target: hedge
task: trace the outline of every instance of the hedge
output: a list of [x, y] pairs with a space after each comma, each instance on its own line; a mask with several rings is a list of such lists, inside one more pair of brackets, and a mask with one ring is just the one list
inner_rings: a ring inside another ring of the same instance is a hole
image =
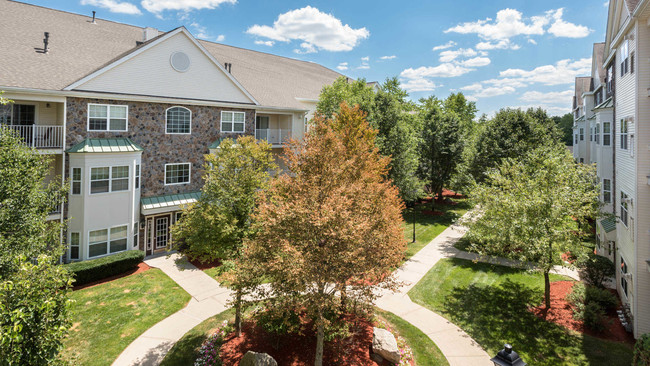
[[113, 276], [118, 275], [133, 269], [144, 259], [144, 252], [137, 250], [131, 250], [95, 259], [80, 262], [76, 262], [64, 265], [67, 270], [72, 274], [75, 280], [73, 284], [78, 286]]

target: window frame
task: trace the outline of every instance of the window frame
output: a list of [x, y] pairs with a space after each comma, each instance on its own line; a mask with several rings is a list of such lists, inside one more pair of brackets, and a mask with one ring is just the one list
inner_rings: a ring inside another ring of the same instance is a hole
[[619, 136], [620, 136], [620, 145], [619, 145], [621, 150], [628, 150], [629, 146], [629, 122], [624, 119], [621, 119]]
[[[69, 255], [68, 259], [71, 261], [80, 260], [81, 258], [81, 236], [80, 232], [70, 232], [69, 245]], [[77, 248], [77, 254], [76, 258], [73, 258], [72, 251], [73, 246]], [[77, 241], [76, 245], [73, 245], [73, 235], [76, 234], [77, 240]]]
[[[70, 193], [72, 195], [82, 195], [83, 193], [83, 169], [80, 167], [71, 167], [70, 178], [71, 178]], [[79, 173], [78, 175], [79, 179], [75, 179], [75, 173], [76, 169]], [[75, 185], [78, 184], [78, 193], [75, 193]]]
[[137, 248], [139, 243], [139, 221], [135, 221], [137, 222], [134, 222], [133, 227], [132, 240], [133, 238], [132, 248]]
[[[129, 114], [129, 105], [111, 104], [88, 103], [86, 112], [87, 116], [87, 132], [128, 132], [129, 122], [128, 124]], [[106, 129], [90, 129], [90, 106], [103, 106], [107, 108], [106, 115]], [[112, 129], [110, 128], [111, 112], [111, 107], [121, 107], [126, 108], [125, 126], [125, 130]]]
[[[115, 254], [123, 252], [130, 250], [128, 241], [129, 239], [128, 231], [129, 225], [127, 224], [119, 224], [111, 227], [92, 230], [88, 230], [87, 237], [88, 241], [87, 242], [88, 253], [87, 258], [89, 259], [93, 259]], [[94, 256], [90, 256], [90, 245], [96, 245], [100, 244], [105, 242], [106, 248], [106, 253]], [[103, 231], [104, 229], [107, 233], [106, 234], [106, 242], [100, 241], [91, 243], [90, 238], [92, 232]], [[126, 240], [126, 249], [113, 252], [111, 250], [111, 243], [118, 240]], [[124, 238], [112, 239], [111, 235], [113, 230], [126, 227], [126, 234]]]
[[597, 122], [595, 126], [594, 140], [595, 140], [596, 145], [600, 145], [600, 123]]
[[[177, 185], [190, 184], [191, 182], [192, 167], [192, 163], [190, 162], [186, 162], [182, 163], [169, 163], [164, 165], [164, 185], [166, 186], [173, 185]], [[173, 165], [187, 165], [189, 166], [188, 175], [188, 180], [187, 182], [175, 183], [167, 183], [167, 172], [168, 166], [172, 166]]]
[[580, 141], [584, 141], [584, 128], [579, 128], [579, 133]]
[[624, 275], [626, 275], [628, 272], [627, 268], [627, 264], [622, 255], [620, 258], [621, 265], [620, 263], [621, 283], [621, 288], [622, 288], [625, 295], [626, 299], [628, 298], [628, 285], [627, 280]]
[[[172, 135], [191, 135], [192, 131], [192, 111], [188, 108], [181, 106], [174, 106], [167, 108], [165, 111], [165, 134]], [[189, 132], [169, 132], [169, 118], [168, 114], [170, 110], [175, 108], [182, 109], [183, 109], [188, 112], [189, 112]]]
[[627, 228], [629, 223], [628, 220], [629, 220], [629, 216], [628, 205], [626, 201], [629, 197], [627, 194], [622, 191], [620, 193], [620, 205], [619, 203], [620, 211], [620, 215], [619, 215], [621, 223]]
[[[602, 134], [603, 138], [603, 146], [611, 146], [611, 122], [603, 122], [603, 130]], [[605, 130], [605, 125], [609, 126], [608, 127], [608, 131], [606, 133]], [[607, 135], [607, 143], [605, 143], [605, 138]]]
[[629, 54], [630, 56], [629, 47], [629, 40], [625, 40], [621, 46], [620, 54], [621, 58], [620, 67], [621, 68], [620, 72], [621, 78], [629, 72]]
[[[245, 133], [246, 131], [246, 112], [242, 111], [221, 111], [220, 120], [220, 131], [223, 133]], [[232, 115], [232, 120], [228, 121], [225, 121], [225, 123], [230, 123], [232, 126], [231, 130], [224, 130], [223, 126], [224, 122], [224, 113], [231, 113]], [[235, 114], [242, 114], [244, 118], [243, 122], [235, 122]], [[240, 131], [235, 131], [235, 123], [243, 125], [243, 129]]]
[[603, 182], [603, 187], [602, 191], [603, 197], [603, 202], [606, 203], [611, 203], [611, 196], [612, 192], [611, 179], [605, 179], [604, 177]]
[[141, 168], [140, 164], [136, 164], [135, 166], [134, 179], [134, 189], [140, 189], [141, 177]]
[[[88, 180], [89, 182], [89, 195], [94, 195], [114, 193], [126, 192], [130, 191], [130, 170], [129, 165], [117, 165], [113, 166], [96, 166], [90, 167], [89, 171], [90, 175]], [[93, 169], [99, 169], [102, 168], [107, 168], [109, 173], [108, 175], [108, 179], [102, 179], [101, 181], [108, 180], [108, 191], [102, 192], [92, 192], [92, 183], [97, 180], [92, 180], [92, 173]], [[113, 168], [119, 168], [122, 167], [127, 167], [127, 178], [113, 178]], [[126, 189], [118, 190], [113, 190], [113, 179], [118, 180], [122, 180], [127, 179]]]

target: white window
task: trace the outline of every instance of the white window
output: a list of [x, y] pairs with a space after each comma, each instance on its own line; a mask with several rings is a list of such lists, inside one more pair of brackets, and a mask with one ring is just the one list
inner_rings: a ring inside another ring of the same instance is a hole
[[574, 144], [577, 144], [578, 142], [578, 134], [576, 134], [578, 133], [574, 134]]
[[166, 134], [191, 134], [191, 111], [184, 107], [172, 107], [166, 110]]
[[595, 142], [598, 146], [600, 143], [600, 123], [597, 123], [595, 127], [595, 137], [594, 135]]
[[625, 275], [627, 274], [628, 270], [627, 265], [622, 256], [621, 259], [621, 287], [627, 299], [628, 295], [628, 284], [627, 279]]
[[70, 260], [79, 260], [80, 234], [79, 232], [71, 232], [70, 237]]
[[610, 203], [611, 201], [611, 180], [609, 179], [603, 179], [603, 202], [606, 203]]
[[88, 104], [88, 131], [127, 131], [127, 126], [128, 106], [121, 105]]
[[625, 119], [621, 119], [621, 123], [620, 142], [620, 148], [624, 150], [628, 150], [628, 127], [629, 129], [628, 123]]
[[135, 184], [135, 189], [139, 189], [140, 187], [140, 177], [141, 179], [140, 170], [140, 166], [138, 163], [135, 168], [135, 176], [134, 180]]
[[245, 132], [245, 113], [243, 112], [221, 111], [221, 132]]
[[620, 208], [620, 219], [623, 224], [627, 227], [628, 227], [628, 195], [621, 191]]
[[81, 168], [75, 167], [76, 168], [72, 168], [72, 173], [71, 194], [76, 195], [80, 195], [81, 193], [82, 181], [82, 177]]
[[91, 168], [90, 189], [90, 194], [122, 191], [128, 190], [128, 182], [129, 170], [128, 166], [117, 166], [115, 167], [95, 167]]
[[184, 184], [190, 183], [191, 163], [183, 163], [179, 164], [165, 164], [165, 185]]
[[611, 122], [603, 122], [603, 134], [602, 138], [604, 147], [605, 146], [610, 146], [611, 142]]
[[127, 248], [127, 236], [128, 228], [127, 224], [122, 226], [114, 227], [110, 229], [104, 229], [92, 231], [89, 232], [89, 257], [93, 257], [125, 251]]
[[138, 246], [139, 230], [139, 223], [137, 222], [136, 221], [133, 225], [133, 241], [132, 245], [134, 249], [135, 248]]
[[620, 65], [620, 73], [621, 77], [628, 73], [629, 69], [628, 70], [629, 64], [628, 60], [629, 56], [629, 42], [630, 41], [626, 40], [622, 43], [620, 53], [621, 62]]
[[580, 133], [580, 141], [583, 141], [584, 139], [584, 128], [581, 128], [579, 129]]

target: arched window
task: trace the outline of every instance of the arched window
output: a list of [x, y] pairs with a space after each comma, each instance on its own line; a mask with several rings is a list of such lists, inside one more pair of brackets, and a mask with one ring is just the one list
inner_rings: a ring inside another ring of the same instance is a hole
[[171, 107], [166, 110], [166, 134], [191, 134], [191, 112], [189, 109], [182, 107]]

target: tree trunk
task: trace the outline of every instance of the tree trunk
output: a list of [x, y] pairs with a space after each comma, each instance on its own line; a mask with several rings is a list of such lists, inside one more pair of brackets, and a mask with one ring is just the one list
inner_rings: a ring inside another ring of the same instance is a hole
[[323, 362], [323, 357], [324, 335], [324, 325], [322, 311], [320, 308], [318, 312], [317, 327], [317, 340], [315, 360], [314, 366], [322, 366]]
[[550, 310], [551, 306], [550, 297], [550, 285], [549, 270], [547, 269], [545, 270], [544, 270], [545, 290], [545, 302], [546, 310]]
[[242, 290], [238, 288], [236, 291], [235, 312], [235, 328], [237, 335], [237, 337], [241, 337], [242, 333], [241, 319], [242, 295]]

